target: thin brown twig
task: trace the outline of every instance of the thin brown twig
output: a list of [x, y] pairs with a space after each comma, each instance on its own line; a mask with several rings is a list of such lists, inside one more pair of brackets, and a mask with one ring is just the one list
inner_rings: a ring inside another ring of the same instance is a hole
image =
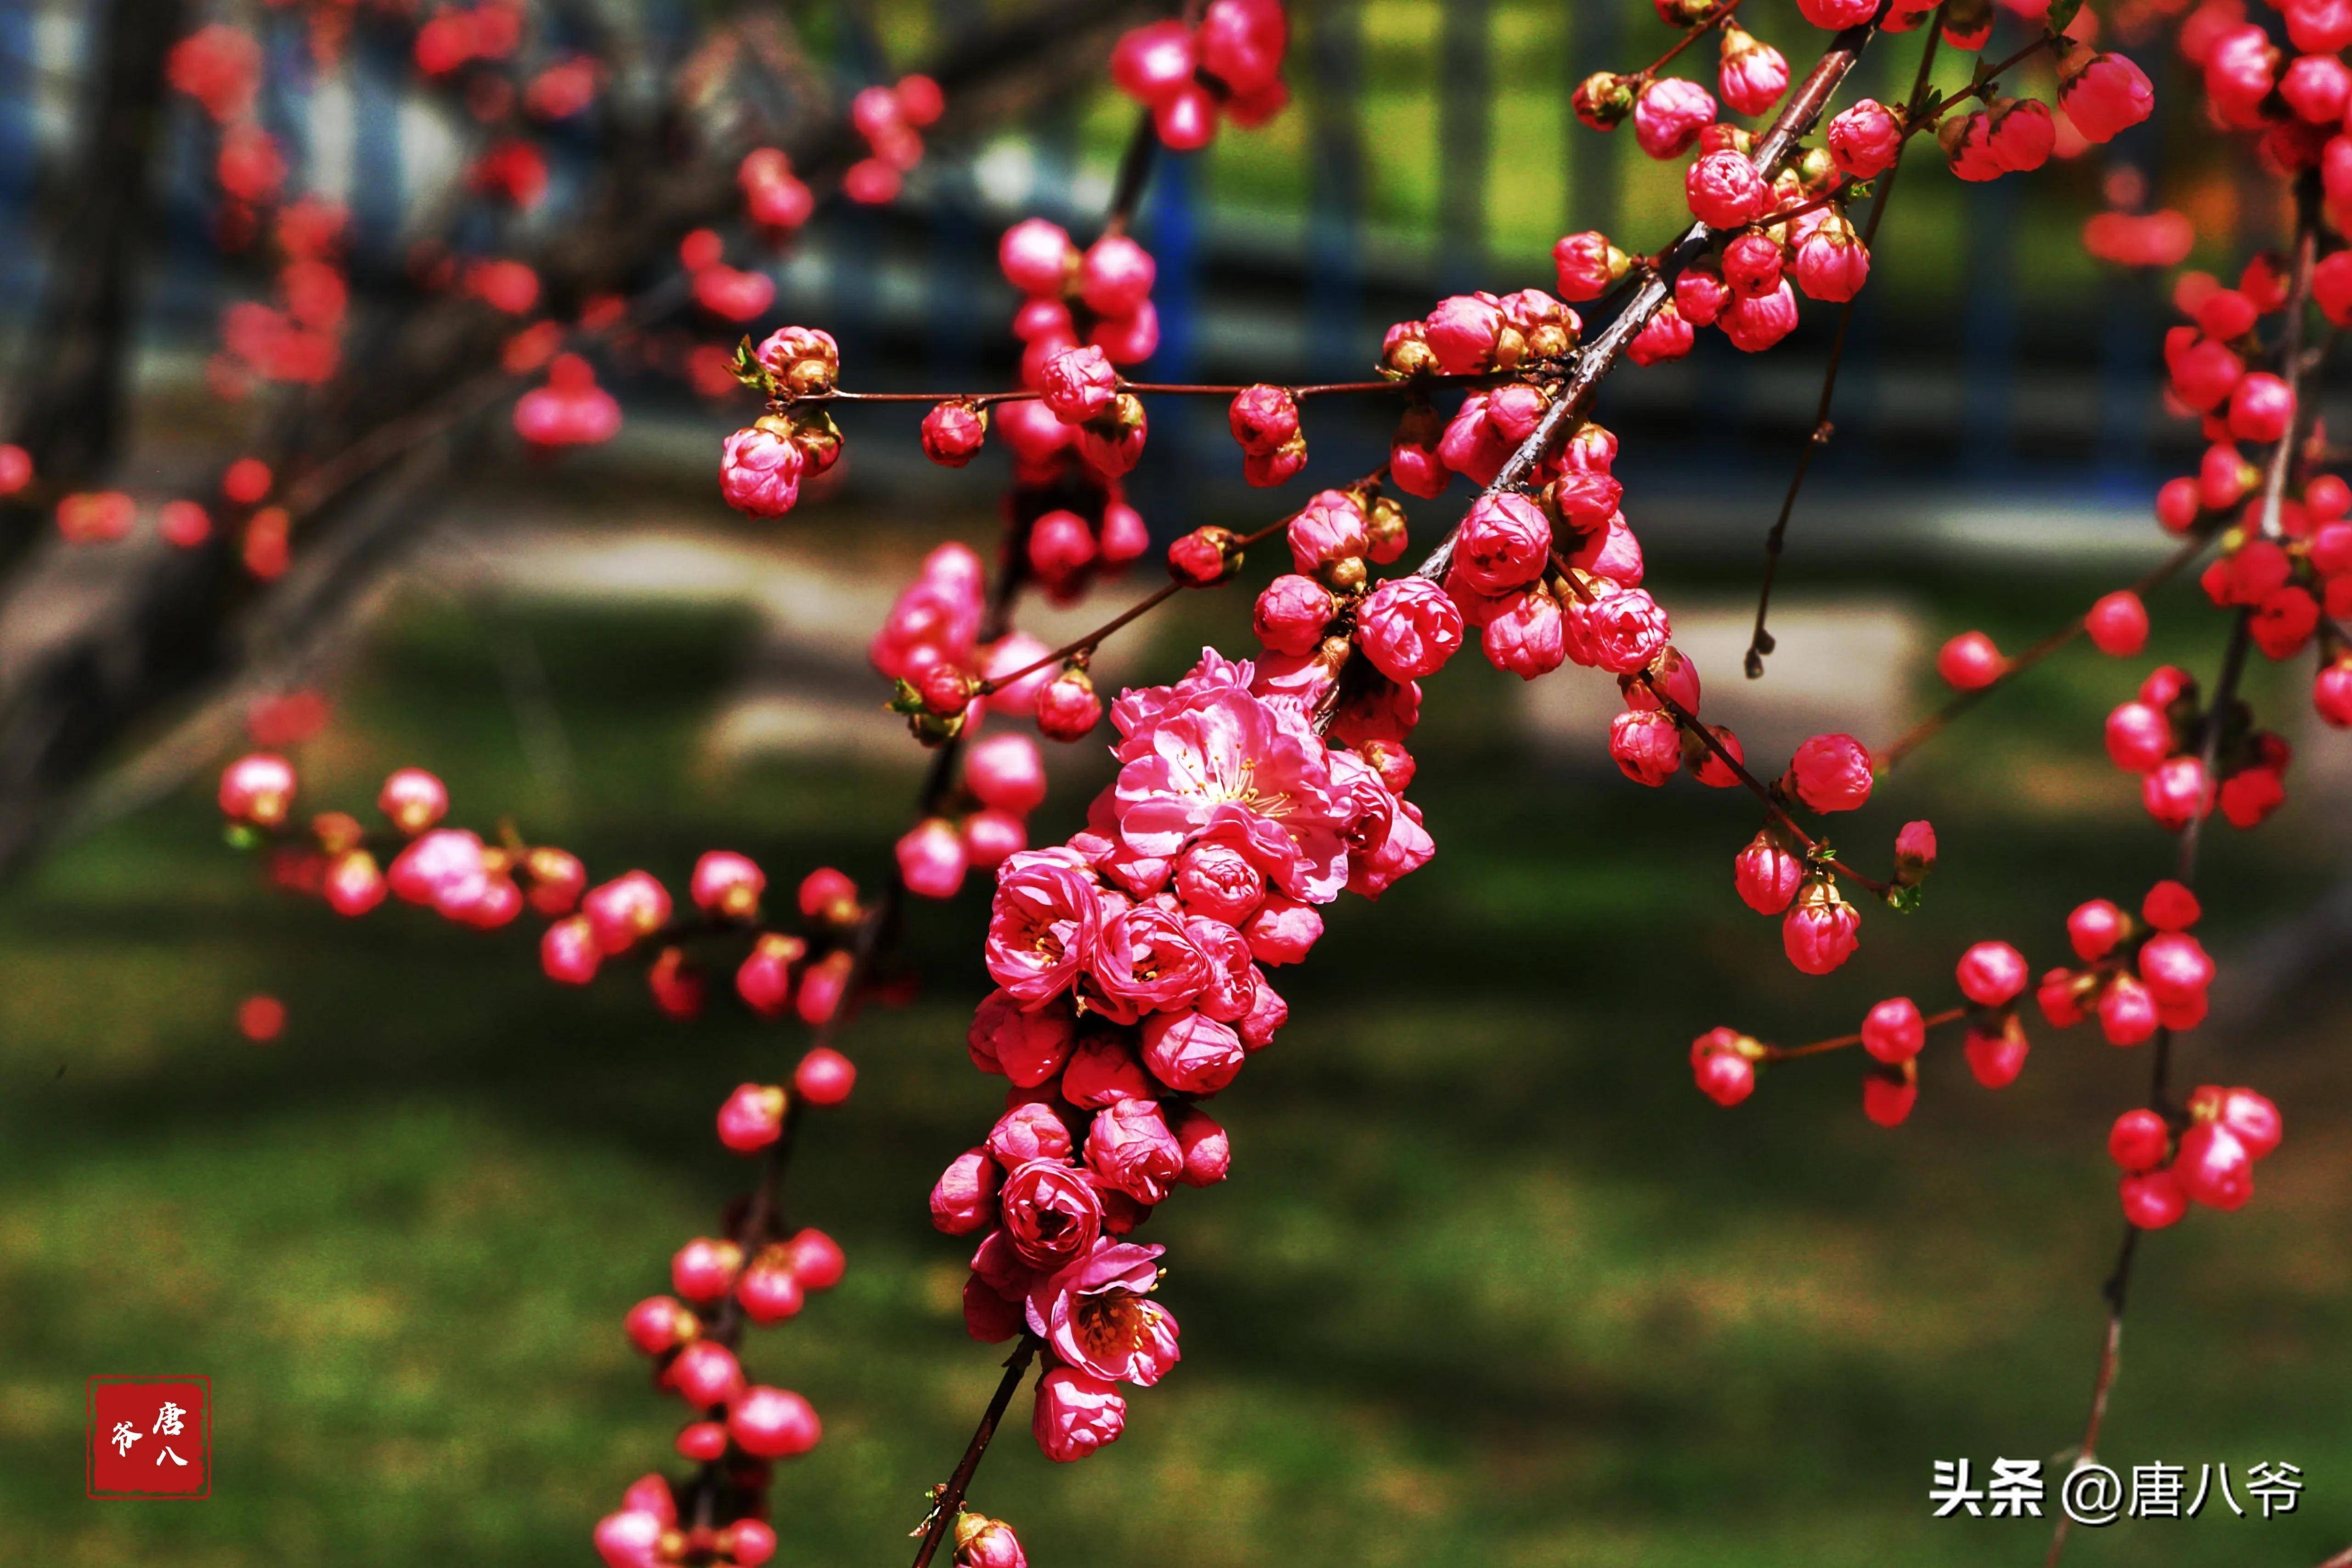
[[1730, 20], [1743, 0], [1728, 0], [1726, 4], [1685, 29], [1683, 37], [1633, 77], [1636, 81], [1646, 82], [1654, 78], [1655, 74], [1690, 47], [1701, 37], [1718, 29]]
[[[1826, 447], [1834, 430], [1829, 417], [1847, 342], [1857, 308], [1859, 293], [1842, 307], [1829, 353], [1814, 420], [1766, 543], [1766, 555], [1751, 641], [1744, 658], [1744, 669], [1748, 679], [1761, 679], [1764, 657], [1773, 650], [1774, 641], [1766, 626], [1771, 595], [1790, 518], [1815, 457]], [[1942, 5], [1926, 25], [1927, 36], [1905, 111], [1906, 123], [1919, 114], [1927, 100], [1932, 67], [1939, 47]], [[1866, 253], [1874, 243], [1893, 192], [1908, 137], [1897, 144], [1895, 160], [1884, 173], [1861, 237]]]
[[[974, 689], [976, 696], [988, 696], [1037, 671], [1082, 653], [1091, 653], [1112, 635], [1191, 586], [1216, 587], [1232, 579], [1230, 575], [1214, 584], [1196, 584], [1181, 582], [1167, 583], [1101, 626], [1011, 672], [982, 680]], [[1234, 542], [1236, 551], [1251, 548], [1286, 528], [1297, 514], [1293, 513]], [[1360, 482], [1369, 483], [1379, 477], [1382, 468]]]
[[[1852, 1047], [1863, 1043], [1864, 1036], [1857, 1032], [1788, 1047], [1766, 1046], [1761, 1059], [1768, 1062], [1797, 1059]], [[1958, 1006], [1923, 1016], [1922, 1028], [1931, 1030], [1965, 1017], [1969, 1012], [1966, 1006]]]
[[[1874, 767], [1881, 773], [1890, 769], [1973, 707], [2084, 633], [2087, 626], [2087, 612], [2077, 616], [2004, 663], [2000, 673], [1985, 686], [1958, 694], [1874, 756]], [[2189, 537], [2160, 563], [2128, 586], [2128, 591], [2143, 596], [2172, 577], [2200, 556], [2219, 531], [2220, 518], [2192, 528]]]
[[950, 1531], [978, 1467], [1029, 1366], [1044, 1342], [1036, 1334], [1024, 1331], [1018, 1345], [1006, 1360], [1004, 1374], [949, 1481], [938, 1491], [911, 1568], [928, 1568], [941, 1542]]

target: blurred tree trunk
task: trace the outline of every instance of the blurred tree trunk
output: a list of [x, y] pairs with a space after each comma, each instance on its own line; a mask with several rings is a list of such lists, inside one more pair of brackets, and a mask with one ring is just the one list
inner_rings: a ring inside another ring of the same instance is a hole
[[[43, 498], [100, 484], [120, 446], [142, 254], [150, 237], [152, 169], [164, 118], [164, 60], [182, 26], [183, 0], [111, 0], [91, 25], [97, 35], [78, 146], [57, 190], [62, 218], [12, 401], [14, 426], [8, 438], [31, 454]], [[0, 566], [20, 558], [47, 524], [47, 505], [29, 502], [0, 508]]]

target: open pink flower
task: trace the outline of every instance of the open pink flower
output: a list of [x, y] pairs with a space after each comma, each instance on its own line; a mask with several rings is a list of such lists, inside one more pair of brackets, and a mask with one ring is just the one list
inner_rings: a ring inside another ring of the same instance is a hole
[[1092, 954], [1102, 922], [1102, 894], [1093, 876], [1057, 851], [1025, 851], [1010, 858], [1001, 869], [984, 950], [990, 973], [1024, 1009], [1034, 1011], [1074, 984]]
[[1236, 686], [1213, 686], [1197, 690], [1152, 725], [1131, 732], [1150, 747], [1125, 763], [1115, 787], [1119, 834], [1128, 845], [1143, 855], [1171, 859], [1190, 843], [1221, 828], [1277, 887], [1318, 903], [1334, 898], [1345, 879], [1344, 809], [1332, 796], [1325, 748], [1299, 715], [1276, 709]]
[[1154, 1385], [1181, 1357], [1176, 1320], [1147, 1296], [1155, 1288], [1160, 1247], [1108, 1242], [1032, 1287], [1027, 1299], [1027, 1316], [1032, 1331], [1045, 1338], [1054, 1352], [1066, 1366], [1102, 1381]]

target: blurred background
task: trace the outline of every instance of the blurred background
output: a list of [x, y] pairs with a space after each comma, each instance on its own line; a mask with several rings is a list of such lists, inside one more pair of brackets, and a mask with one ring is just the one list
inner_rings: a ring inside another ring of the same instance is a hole
[[[678, 374], [737, 330], [689, 311], [675, 267], [683, 232], [716, 223], [778, 288], [758, 329], [822, 324], [842, 340], [846, 385], [982, 390], [1010, 384], [995, 236], [1042, 211], [1089, 238], [1134, 110], [1103, 79], [1118, 29], [1150, 5], [633, 1], [533, 9], [537, 58], [594, 53], [610, 90], [585, 124], [549, 134], [550, 197], [524, 215], [466, 196], [479, 119], [409, 50], [425, 7], [0, 3], [0, 324], [9, 437], [34, 449], [46, 484], [121, 487], [142, 527], [100, 545], [61, 542], [47, 504], [0, 506], [0, 1557], [11, 1563], [562, 1564], [622, 1489], [669, 1453], [677, 1407], [651, 1395], [618, 1321], [684, 1238], [713, 1229], [743, 1170], [710, 1137], [711, 1108], [733, 1083], [780, 1075], [802, 1047], [726, 1005], [679, 1026], [625, 973], [559, 992], [538, 973], [533, 925], [470, 932], [403, 905], [352, 923], [271, 890], [210, 802], [256, 703], [322, 693], [327, 726], [299, 745], [304, 809], [362, 809], [391, 768], [430, 768], [469, 824], [681, 884], [709, 847], [751, 853], [779, 885], [832, 863], [871, 885], [887, 866], [924, 765], [864, 659], [865, 644], [923, 552], [945, 538], [991, 552], [1003, 458], [927, 466], [913, 440], [916, 409], [847, 410], [847, 455], [776, 523], [730, 513], [714, 483], [719, 438], [755, 411], [745, 395], [705, 397]], [[2074, 651], [2045, 665], [1886, 778], [1840, 841], [1866, 866], [1920, 816], [1944, 845], [1925, 910], [1866, 916], [1859, 957], [1822, 980], [1798, 977], [1729, 889], [1729, 858], [1757, 825], [1751, 803], [1626, 784], [1602, 745], [1614, 694], [1563, 670], [1530, 687], [1459, 659], [1429, 687], [1416, 788], [1438, 859], [1374, 906], [1337, 905], [1327, 939], [1285, 985], [1294, 1021], [1220, 1107], [1235, 1148], [1234, 1180], [1170, 1207], [1167, 1301], [1183, 1322], [1186, 1363], [1083, 1466], [1055, 1471], [1017, 1435], [992, 1453], [973, 1496], [1045, 1563], [2011, 1563], [2039, 1560], [2042, 1521], [1929, 1519], [1931, 1463], [2055, 1456], [2079, 1437], [2118, 1224], [2104, 1130], [2144, 1092], [2145, 1061], [2039, 1027], [2022, 1079], [1997, 1096], [1938, 1044], [1915, 1114], [1896, 1131], [1860, 1116], [1855, 1064], [1798, 1065], [1728, 1113], [1693, 1089], [1688, 1040], [1718, 1022], [1788, 1044], [1850, 1029], [1881, 996], [1930, 1005], [1966, 943], [2001, 936], [2042, 966], [2063, 955], [2067, 909], [2094, 895], [2128, 903], [2174, 849], [2104, 761], [2098, 726], [2157, 658], [2208, 674], [2224, 628], [2192, 584], [2158, 594], [2141, 660]], [[2158, 86], [2159, 114], [2105, 150], [1985, 187], [1961, 186], [1918, 147], [1876, 251], [1833, 417], [1838, 431], [1799, 510], [1775, 616], [1781, 647], [1760, 683], [1740, 679], [1760, 542], [1807, 427], [1834, 312], [1813, 306], [1780, 352], [1754, 360], [1706, 335], [1670, 366], [1627, 368], [1598, 416], [1622, 441], [1652, 584], [1728, 720], [1767, 763], [1826, 726], [1883, 743], [1937, 700], [1933, 650], [1954, 631], [2021, 647], [2163, 554], [2153, 489], [2197, 454], [2158, 395], [2168, 277], [2094, 262], [2083, 218], [2105, 205], [2187, 212], [2200, 229], [2192, 262], [2230, 277], [2280, 231], [2266, 181], [2182, 110], [2168, 46], [2108, 18]], [[1154, 166], [1137, 233], [1153, 249], [1163, 335], [1153, 379], [1297, 380], [1362, 374], [1382, 329], [1437, 293], [1549, 285], [1551, 240], [1583, 227], [1653, 250], [1679, 225], [1674, 172], [1574, 126], [1569, 91], [1595, 69], [1635, 69], [1666, 45], [1645, 5], [1299, 0], [1287, 73], [1295, 101], [1274, 123]], [[2080, 1532], [2081, 1563], [2314, 1563], [2352, 1537], [2351, 745], [2308, 722], [2307, 670], [2252, 672], [2256, 708], [2298, 747], [2289, 805], [2258, 834], [2216, 824], [2206, 846], [2216, 1020], [2183, 1043], [2185, 1082], [2252, 1083], [2289, 1125], [2260, 1194], [2146, 1240], [2103, 1458], [2115, 1465], [2291, 1462], [2307, 1489], [2292, 1518], [2203, 1517]], [[845, 1244], [847, 1280], [750, 1353], [819, 1405], [821, 1447], [779, 1474], [783, 1562], [887, 1562], [995, 1377], [995, 1358], [965, 1338], [960, 1248], [933, 1233], [921, 1203], [1001, 1092], [961, 1043], [985, 984], [979, 880], [908, 925], [924, 988], [855, 1026], [858, 1092], [804, 1136], [786, 1201]], [[286, 152], [292, 186], [348, 205], [352, 326], [335, 372], [319, 385], [236, 387], [216, 360], [223, 310], [270, 284], [250, 249], [226, 251], [197, 111], [161, 88], [163, 48], [201, 21], [247, 26], [266, 47], [257, 113]], [[501, 326], [420, 282], [420, 256], [530, 258], [559, 311], [616, 289], [646, 304], [633, 328], [590, 355], [626, 419], [612, 442], [549, 459], [522, 448]], [[813, 181], [843, 152], [842, 106], [857, 87], [929, 68], [950, 110], [902, 195], [882, 208], [827, 201], [787, 247], [761, 252], [730, 220], [747, 137], [788, 144]], [[213, 1497], [185, 1509], [81, 1497], [84, 1380], [93, 1373], [208, 1375], [215, 1399]], [[1131, 492], [1158, 538], [1212, 521], [1255, 528], [1307, 493], [1241, 484], [1220, 407], [1161, 403]], [[152, 510], [209, 493], [231, 457], [260, 452], [313, 500], [294, 535], [295, 571], [257, 585], [231, 552], [152, 538]], [[1113, 642], [1105, 685], [1167, 679], [1203, 646], [1248, 647], [1256, 560]], [[1308, 406], [1309, 479], [1347, 479], [1378, 461], [1387, 405]], [[1034, 837], [1060, 837], [1108, 773], [1092, 745], [1061, 750]], [[1052, 642], [1102, 619], [1156, 576], [1018, 619]], [[1819, 37], [1776, 0], [1740, 17], [1802, 72]], [[1886, 39], [1864, 61], [1857, 91], [1900, 97], [1917, 38]], [[232, 1023], [256, 992], [282, 998], [284, 1033], [255, 1046]], [[1418, 551], [1443, 535], [1465, 492], [1409, 508]]]

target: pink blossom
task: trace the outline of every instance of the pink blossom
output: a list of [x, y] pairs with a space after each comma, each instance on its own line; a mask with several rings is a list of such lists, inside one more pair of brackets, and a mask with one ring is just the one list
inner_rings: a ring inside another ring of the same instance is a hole
[[1563, 618], [1557, 600], [1538, 584], [1512, 597], [1498, 612], [1487, 619], [1482, 630], [1482, 647], [1488, 659], [1497, 668], [1529, 680], [1558, 668], [1568, 657]]
[[1827, 30], [1837, 31], [1869, 22], [1877, 12], [1876, 0], [1799, 0], [1799, 12], [1808, 23]]
[[1439, 669], [1461, 646], [1463, 628], [1462, 614], [1440, 586], [1422, 577], [1409, 576], [1384, 580], [1359, 606], [1357, 637], [1373, 667], [1396, 681], [1417, 679]]
[[1696, 141], [1701, 130], [1717, 120], [1717, 100], [1699, 83], [1683, 78], [1663, 77], [1652, 79], [1637, 100], [1633, 116], [1636, 140], [1643, 153], [1662, 161], [1680, 156]]
[[1730, 297], [1730, 291], [1719, 271], [1711, 265], [1688, 267], [1675, 281], [1674, 300], [1678, 315], [1693, 328], [1715, 324]]
[[1784, 918], [1782, 930], [1784, 949], [1791, 963], [1802, 973], [1817, 975], [1828, 973], [1841, 965], [1858, 946], [1858, 912], [1840, 897], [1832, 885], [1819, 881], [1809, 887]]
[[[1156, 1014], [1144, 1022], [1141, 1055], [1145, 1065], [1160, 1082], [1181, 1093], [1212, 1095], [1228, 1085], [1240, 1069], [1245, 1054], [1233, 1028], [1196, 1012]], [[1121, 1184], [1129, 1192], [1149, 1203], [1159, 1200], [1131, 1184]]]
[[2165, 759], [2143, 777], [2143, 805], [2154, 821], [2169, 831], [2180, 831], [2191, 821], [2210, 815], [2217, 797], [2212, 781], [2198, 756], [2184, 754]]
[[1102, 1231], [1102, 1205], [1094, 1187], [1082, 1172], [1055, 1157], [1034, 1159], [1013, 1168], [1005, 1178], [998, 1200], [1003, 1231], [1024, 1261], [1041, 1270], [1054, 1271], [1091, 1251]]
[[1064, 228], [1034, 216], [1013, 226], [1000, 240], [999, 261], [1008, 281], [1024, 295], [1057, 297], [1063, 292], [1066, 279], [1077, 260], [1076, 250]]
[[1637, 364], [1644, 366], [1675, 361], [1686, 355], [1696, 344], [1696, 333], [1671, 300], [1655, 310], [1626, 346], [1626, 355]]
[[1287, 1004], [1260, 974], [1252, 1011], [1237, 1024], [1237, 1031], [1246, 1049], [1255, 1052], [1266, 1047], [1288, 1018]]
[[1900, 123], [1895, 113], [1874, 100], [1863, 99], [1832, 118], [1826, 134], [1827, 145], [1839, 169], [1853, 180], [1872, 179], [1893, 164], [1899, 155], [1903, 140]]
[[1499, 367], [1498, 353], [1507, 322], [1498, 304], [1491, 295], [1455, 295], [1440, 301], [1424, 321], [1424, 339], [1444, 374], [1470, 374]]
[[1612, 514], [1604, 531], [1591, 536], [1565, 557], [1570, 566], [1578, 567], [1628, 589], [1640, 585], [1643, 575], [1643, 560], [1639, 543], [1621, 514]]
[[1437, 445], [1437, 455], [1445, 467], [1482, 485], [1491, 483], [1507, 459], [1515, 444], [1493, 417], [1494, 394], [1480, 391], [1467, 396], [1447, 425]]
[[985, 1142], [992, 1157], [1009, 1173], [1033, 1161], [1065, 1162], [1074, 1147], [1070, 1133], [1049, 1096], [1024, 1100], [1010, 1107], [998, 1120]]
[[1769, 111], [1788, 88], [1790, 78], [1788, 61], [1777, 48], [1758, 40], [1733, 23], [1724, 24], [1717, 85], [1724, 100], [1738, 114], [1759, 115]]
[[[1156, 1261], [1164, 1250], [1159, 1247], [1108, 1242], [1032, 1287], [1027, 1298], [1027, 1317], [1032, 1331], [1043, 1336], [1065, 1365], [1107, 1382], [1126, 1382], [1150, 1387], [1181, 1359], [1176, 1320], [1148, 1295], [1157, 1285]], [[1181, 1155], [1176, 1155], [1170, 1174], [1181, 1168]], [[1173, 1138], [1166, 1139], [1171, 1151], [1177, 1149]]]
[[1672, 632], [1664, 611], [1643, 589], [1621, 587], [1604, 579], [1596, 579], [1589, 587], [1590, 597], [1571, 597], [1564, 606], [1566, 636], [1570, 656], [1581, 665], [1599, 668], [1617, 675], [1642, 669], [1664, 647]]
[[966, 1151], [951, 1162], [936, 1183], [929, 1202], [934, 1227], [951, 1235], [970, 1234], [993, 1223], [996, 1213], [996, 1194], [1000, 1179], [999, 1169], [983, 1146]]
[[1222, 1023], [1233, 1023], [1247, 1016], [1255, 1005], [1258, 973], [1248, 943], [1236, 928], [1222, 921], [1194, 916], [1185, 920], [1187, 934], [1206, 961], [1208, 978], [1194, 1004], [1204, 1016]]
[[1565, 300], [1580, 301], [1598, 299], [1623, 276], [1630, 266], [1630, 258], [1596, 230], [1565, 236], [1555, 243], [1552, 251], [1559, 296]]
[[1098, 1109], [1087, 1140], [1087, 1163], [1103, 1184], [1149, 1205], [1165, 1198], [1167, 1184], [1181, 1168], [1181, 1152], [1167, 1128], [1159, 1104], [1151, 1099], [1134, 1095]]
[[1804, 879], [1804, 862], [1782, 847], [1769, 830], [1760, 830], [1731, 862], [1731, 881], [1744, 903], [1758, 914], [1776, 914], [1789, 906]]
[[1843, 302], [1853, 299], [1868, 279], [1870, 254], [1848, 225], [1842, 220], [1819, 224], [1795, 249], [1795, 279], [1808, 298], [1826, 302]]
[[1115, 788], [1119, 836], [1139, 854], [1172, 859], [1192, 841], [1223, 828], [1274, 883], [1297, 896], [1328, 902], [1344, 879], [1343, 814], [1331, 795], [1324, 747], [1300, 716], [1271, 706], [1237, 686], [1216, 683], [1189, 693], [1146, 732], [1132, 732]]
[[1216, 838], [1203, 838], [1188, 847], [1175, 863], [1173, 883], [1175, 892], [1188, 914], [1201, 915], [1235, 926], [1257, 908], [1265, 894], [1265, 878], [1256, 867], [1234, 844]]
[[1869, 752], [1852, 737], [1838, 732], [1812, 736], [1799, 746], [1789, 767], [1789, 783], [1799, 798], [1812, 810], [1825, 813], [1857, 809], [1868, 800], [1874, 782]]
[[2048, 107], [2034, 100], [1997, 100], [1989, 118], [1988, 149], [2004, 173], [2025, 173], [2039, 168], [2048, 160], [2055, 142], [2055, 125]]
[[1772, 292], [1756, 297], [1734, 296], [1717, 320], [1728, 341], [1744, 353], [1759, 353], [1770, 348], [1793, 331], [1798, 322], [1798, 310], [1793, 293], [1785, 277]]
[[951, 898], [961, 886], [969, 864], [964, 846], [953, 825], [936, 816], [919, 822], [898, 840], [895, 849], [901, 879], [909, 891], [919, 897], [941, 900]]
[[1223, 1127], [1197, 1108], [1187, 1108], [1180, 1116], [1172, 1129], [1185, 1159], [1180, 1180], [1189, 1186], [1205, 1187], [1225, 1180], [1230, 1167], [1230, 1143]]
[[1727, 149], [1705, 154], [1692, 163], [1685, 176], [1685, 194], [1691, 212], [1703, 222], [1715, 228], [1738, 228], [1763, 214], [1769, 199], [1769, 188], [1748, 156]]
[[1013, 732], [989, 735], [972, 744], [965, 753], [963, 771], [964, 786], [985, 805], [1018, 814], [1030, 812], [1045, 800], [1047, 786], [1042, 759], [1035, 743], [1024, 735]]
[[1926, 1035], [1925, 1021], [1917, 1006], [1908, 997], [1896, 997], [1875, 1004], [1865, 1017], [1860, 1031], [1864, 1050], [1877, 1061], [1894, 1066], [1916, 1056], [1924, 1047]]
[[1118, 375], [1101, 349], [1090, 346], [1063, 349], [1045, 362], [1038, 391], [1045, 405], [1066, 425], [1077, 425], [1098, 417], [1110, 408], [1118, 390]]
[[1078, 274], [1079, 295], [1087, 307], [1100, 318], [1113, 319], [1129, 317], [1148, 302], [1156, 277], [1156, 262], [1147, 250], [1129, 237], [1107, 234], [1084, 253]]
[[[2106, 142], [2118, 133], [2148, 119], [2154, 105], [2152, 84], [2139, 67], [2126, 57], [2103, 52], [2089, 55], [2086, 61], [2077, 66], [2081, 53], [2070, 58], [2061, 73], [2067, 78], [2059, 94], [2058, 104], [2084, 140], [2095, 144]], [[2331, 119], [2342, 114], [2343, 93], [2339, 85], [2335, 93], [2336, 108]], [[2307, 93], [2317, 90], [2321, 85], [2306, 74], [2304, 89]], [[2290, 68], [2287, 86], [2297, 87], [2296, 71]], [[2342, 63], [2330, 60], [2341, 73]]]
[[799, 447], [787, 437], [759, 424], [731, 433], [723, 443], [719, 476], [722, 495], [729, 504], [752, 517], [770, 518], [783, 516], [795, 506], [804, 460]]
[[1075, 1033], [1071, 1015], [1061, 1005], [1025, 1010], [1010, 993], [999, 989], [982, 1001], [968, 1032], [968, 1049], [982, 1070], [1003, 1073], [1017, 1088], [1034, 1088], [1051, 1079], [1069, 1058]]
[[1244, 388], [1230, 403], [1228, 417], [1230, 432], [1247, 456], [1261, 457], [1272, 454], [1300, 436], [1299, 412], [1294, 396], [1285, 388], [1261, 384]]
[[1152, 1098], [1159, 1092], [1124, 1037], [1108, 1034], [1089, 1034], [1080, 1038], [1070, 1054], [1059, 1088], [1064, 1098], [1080, 1109], [1097, 1110], [1127, 1100]]
[[1027, 851], [1011, 858], [1000, 870], [985, 948], [989, 972], [1024, 1009], [1034, 1011], [1074, 984], [1092, 955], [1103, 921], [1101, 892], [1093, 877], [1052, 851]]
[[1317, 647], [1336, 609], [1330, 592], [1308, 576], [1286, 573], [1276, 578], [1258, 597], [1253, 614], [1253, 626], [1263, 645], [1277, 652], [1295, 656], [1306, 654]]
[[1145, 106], [1155, 106], [1169, 100], [1194, 84], [1197, 61], [1191, 28], [1179, 19], [1171, 18], [1129, 29], [1120, 37], [1110, 57], [1110, 73], [1118, 89]]
[[1191, 941], [1179, 916], [1155, 902], [1135, 904], [1101, 921], [1081, 993], [1089, 1009], [1116, 1023], [1134, 1023], [1148, 1013], [1186, 1007], [1207, 983], [1207, 963]]
[[1297, 572], [1311, 576], [1325, 563], [1363, 556], [1370, 547], [1363, 510], [1353, 496], [1340, 490], [1324, 490], [1312, 497], [1287, 525], [1286, 534]]
[[1051, 1460], [1066, 1463], [1080, 1459], [1118, 1438], [1124, 1427], [1127, 1404], [1110, 1382], [1066, 1365], [1049, 1370], [1037, 1384], [1032, 1431], [1040, 1450]]
[[2024, 957], [2013, 947], [2004, 942], [1977, 942], [1964, 952], [1955, 970], [1960, 991], [1969, 1001], [1982, 1007], [2000, 1007], [2022, 994], [2031, 976]]
[[1541, 575], [1551, 543], [1550, 527], [1533, 503], [1522, 495], [1507, 492], [1482, 498], [1473, 504], [1458, 532], [1454, 561], [1465, 581], [1484, 592], [1500, 593], [1525, 585]]
[[1322, 932], [1323, 921], [1312, 906], [1271, 891], [1258, 910], [1241, 928], [1258, 963], [1276, 966], [1301, 961]]
[[984, 445], [988, 424], [987, 410], [961, 399], [940, 403], [927, 413], [920, 426], [920, 444], [929, 460], [945, 467], [961, 468], [976, 456]]
[[1630, 780], [1653, 787], [1661, 786], [1682, 764], [1681, 735], [1674, 721], [1664, 712], [1633, 709], [1617, 714], [1612, 722], [1608, 745], [1612, 759]]

